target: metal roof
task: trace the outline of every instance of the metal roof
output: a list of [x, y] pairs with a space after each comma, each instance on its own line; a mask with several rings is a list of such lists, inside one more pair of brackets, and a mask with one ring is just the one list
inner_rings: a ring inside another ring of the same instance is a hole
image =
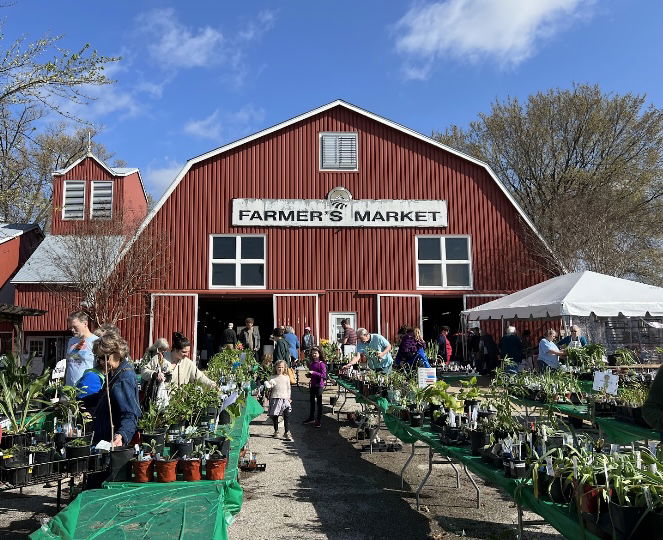
[[[28, 260], [10, 282], [14, 284], [25, 283], [41, 283], [64, 284], [69, 283], [70, 279], [54, 262], [54, 258], [65, 260], [69, 256], [68, 254], [70, 247], [67, 243], [67, 235], [47, 235], [43, 241], [32, 254]], [[122, 243], [123, 237], [117, 235], [117, 247], [118, 255]]]
[[0, 222], [0, 244], [4, 243], [25, 233], [34, 229], [39, 229], [39, 225], [35, 224], [7, 223]]

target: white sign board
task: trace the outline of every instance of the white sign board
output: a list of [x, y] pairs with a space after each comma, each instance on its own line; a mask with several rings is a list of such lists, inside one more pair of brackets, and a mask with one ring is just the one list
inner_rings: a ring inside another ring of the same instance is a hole
[[423, 388], [436, 383], [437, 382], [436, 373], [436, 368], [418, 368], [418, 387]]
[[333, 201], [321, 199], [233, 199], [232, 214], [232, 226], [287, 227], [377, 227], [440, 228], [447, 227], [447, 204], [445, 200], [353, 200]]
[[605, 390], [608, 394], [615, 395], [617, 394], [619, 377], [618, 375], [614, 375], [609, 371], [595, 371], [594, 373], [593, 390], [598, 391]]
[[65, 377], [66, 363], [66, 359], [61, 359], [63, 360], [58, 361], [52, 373], [52, 379], [54, 380], [61, 379]]

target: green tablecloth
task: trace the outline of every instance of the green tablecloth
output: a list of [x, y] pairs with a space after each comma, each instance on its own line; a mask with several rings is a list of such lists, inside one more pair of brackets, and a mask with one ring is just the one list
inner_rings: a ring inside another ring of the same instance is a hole
[[105, 483], [103, 489], [84, 491], [66, 508], [54, 517], [48, 524], [31, 535], [32, 540], [97, 538], [110, 539], [192, 539], [205, 538], [223, 540], [227, 539], [227, 528], [241, 508], [243, 491], [238, 482], [238, 467], [239, 453], [249, 437], [249, 425], [251, 420], [263, 412], [263, 407], [251, 396], [233, 426], [231, 446], [224, 481], [215, 481], [156, 483]]
[[653, 440], [660, 440], [660, 433], [656, 431], [639, 426], [634, 424], [628, 423], [612, 418], [596, 417], [595, 422], [602, 431], [607, 441], [616, 444], [627, 444], [634, 441]]
[[447, 456], [465, 465], [473, 472], [491, 484], [499, 486], [514, 497], [516, 501], [539, 515], [567, 538], [580, 539], [584, 537], [588, 540], [598, 540], [595, 536], [585, 531], [581, 525], [578, 516], [572, 513], [567, 505], [558, 505], [546, 500], [538, 499], [534, 496], [532, 487], [521, 480], [506, 478], [502, 470], [490, 466], [482, 461], [480, 457], [472, 456], [470, 448], [444, 446], [439, 441], [439, 434], [431, 430], [428, 422], [421, 428], [415, 428], [399, 419], [387, 414], [386, 418], [391, 418], [391, 423], [398, 426], [396, 432], [392, 431], [397, 437], [400, 432], [408, 433], [408, 439], [403, 442], [415, 442], [411, 439], [423, 441], [441, 455]]
[[548, 404], [537, 401], [510, 396], [513, 402], [530, 408], [546, 408], [551, 407], [553, 411], [572, 417], [590, 421], [591, 422], [593, 420], [590, 407], [587, 405], [559, 404]]

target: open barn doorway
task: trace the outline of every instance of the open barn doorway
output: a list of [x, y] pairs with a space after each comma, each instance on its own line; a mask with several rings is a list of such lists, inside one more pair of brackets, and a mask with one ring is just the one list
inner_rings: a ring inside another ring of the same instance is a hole
[[258, 328], [261, 337], [262, 347], [266, 344], [273, 328], [273, 300], [271, 296], [262, 297], [246, 296], [216, 296], [216, 297], [199, 298], [198, 315], [197, 344], [201, 366], [205, 369], [208, 359], [218, 351], [221, 345], [221, 334], [231, 321], [236, 332], [245, 326], [245, 319], [249, 317], [254, 318], [254, 326]]

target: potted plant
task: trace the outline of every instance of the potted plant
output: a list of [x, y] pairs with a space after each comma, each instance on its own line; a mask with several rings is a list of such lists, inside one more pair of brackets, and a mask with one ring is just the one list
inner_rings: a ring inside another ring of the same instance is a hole
[[33, 477], [39, 477], [51, 474], [52, 470], [51, 463], [50, 463], [53, 450], [52, 446], [44, 443], [39, 443], [28, 447], [27, 450], [33, 457], [32, 459], [33, 467], [32, 473]]
[[156, 450], [157, 442], [151, 439], [150, 443], [144, 442], [142, 444], [142, 451], [132, 462], [132, 468], [134, 476], [134, 481], [138, 483], [146, 483], [152, 480], [154, 473], [154, 463], [153, 454]]
[[89, 440], [82, 438], [77, 438], [66, 443], [65, 448], [65, 456], [68, 461], [68, 471], [73, 474], [77, 474], [85, 472], [88, 470], [88, 457], [90, 456], [91, 446]]
[[2, 466], [5, 470], [3, 476], [3, 480], [8, 483], [15, 486], [27, 483], [29, 476], [29, 462], [28, 455], [23, 447], [17, 446], [2, 450]]
[[155, 461], [154, 465], [156, 473], [157, 482], [166, 483], [175, 481], [176, 479], [177, 466], [179, 462], [179, 458], [177, 454], [172, 454], [168, 456], [161, 456], [157, 459]]
[[19, 356], [9, 353], [5, 357], [4, 369], [0, 371], [0, 415], [6, 417], [9, 422], [9, 427], [2, 436], [0, 440], [0, 448], [8, 448], [19, 445], [25, 447], [28, 443], [28, 432], [34, 427], [42, 424], [48, 411], [41, 407], [51, 405], [43, 399], [43, 392], [50, 380], [50, 370], [46, 370], [43, 375], [36, 377], [30, 373], [31, 358], [24, 367]]
[[189, 457], [182, 459], [180, 463], [182, 469], [183, 481], [197, 481], [201, 480], [201, 461], [204, 457], [204, 453], [202, 445], [198, 445], [191, 453]]
[[154, 441], [157, 448], [156, 453], [163, 453], [163, 449], [165, 442], [166, 432], [168, 428], [168, 416], [165, 410], [160, 408], [152, 401], [147, 411], [144, 411], [142, 416], [138, 422], [138, 427], [140, 431], [141, 440]]
[[213, 446], [209, 451], [209, 455], [206, 461], [205, 469], [206, 473], [206, 480], [224, 480], [225, 472], [227, 462], [227, 458], [221, 454], [220, 450]]

